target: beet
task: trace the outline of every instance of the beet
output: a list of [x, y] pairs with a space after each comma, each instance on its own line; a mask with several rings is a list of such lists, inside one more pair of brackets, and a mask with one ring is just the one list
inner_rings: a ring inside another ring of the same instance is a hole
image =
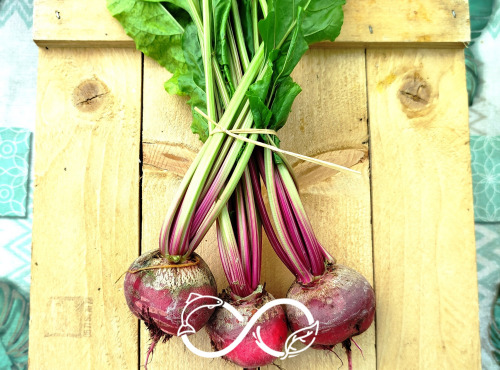
[[[304, 285], [294, 282], [287, 293], [287, 297], [303, 303], [311, 312], [315, 320], [319, 320], [319, 329], [314, 344], [314, 348], [330, 348], [336, 344], [344, 342], [368, 329], [374, 319], [375, 309], [375, 298], [373, 289], [369, 283], [361, 274], [346, 266], [329, 264], [324, 274], [310, 284]], [[293, 306], [287, 306], [286, 314], [292, 331], [307, 327], [309, 323], [303, 312]]]
[[[217, 289], [214, 277], [207, 265], [197, 254], [193, 253], [191, 259], [182, 264], [188, 266], [180, 267], [169, 267], [146, 269], [153, 266], [171, 265], [168, 259], [162, 256], [158, 250], [153, 250], [142, 255], [132, 263], [125, 277], [124, 292], [129, 309], [138, 317], [144, 321], [148, 328], [154, 343], [162, 337], [176, 336], [182, 323], [182, 313], [191, 294], [191, 301], [196, 294], [216, 297]], [[199, 330], [204, 326], [214, 311], [212, 298], [200, 298], [188, 305], [184, 317], [193, 312], [189, 317], [189, 324], [193, 329], [190, 334]], [[203, 305], [211, 307], [195, 310]]]
[[[272, 363], [276, 358], [262, 350], [256, 343], [256, 339], [253, 335], [260, 324], [260, 333], [262, 339], [269, 348], [281, 352], [287, 338], [287, 326], [285, 312], [281, 306], [275, 306], [265, 312], [238, 346], [223, 358], [239, 366], [246, 368], [255, 368]], [[245, 318], [241, 323], [231, 312], [223, 308], [217, 308], [206, 327], [214, 349], [220, 351], [233, 343], [251, 318], [259, 309], [274, 298], [270, 293], [266, 292], [263, 287], [259, 286], [256, 291], [249, 296], [244, 298], [239, 297], [231, 293], [229, 288], [221, 294], [221, 298], [230, 304]]]

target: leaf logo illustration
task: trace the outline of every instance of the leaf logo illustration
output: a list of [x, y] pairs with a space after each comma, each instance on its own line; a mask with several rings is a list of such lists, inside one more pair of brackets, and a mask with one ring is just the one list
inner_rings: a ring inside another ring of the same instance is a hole
[[[285, 343], [285, 354], [280, 359], [285, 360], [283, 359], [294, 357], [300, 353], [308, 349], [314, 342], [318, 331], [319, 325], [319, 321], [315, 321], [312, 325], [306, 327], [298, 330], [290, 334]], [[309, 343], [304, 347], [300, 349], [296, 349], [294, 346], [297, 342], [306, 343], [307, 338], [311, 339]]]
[[[203, 309], [213, 309], [216, 307], [222, 306], [224, 303], [220, 298], [211, 296], [205, 296], [195, 293], [191, 293], [186, 301], [186, 305], [183, 310], [181, 316], [181, 326], [179, 327], [177, 335], [180, 336], [187, 334], [194, 334], [196, 331], [192, 325], [189, 322], [190, 317], [197, 311]], [[205, 303], [201, 305], [198, 305], [200, 300], [203, 299]]]
[[[319, 321], [315, 321], [311, 313], [305, 305], [295, 300], [286, 298], [282, 298], [268, 302], [257, 311], [251, 318], [235, 340], [230, 345], [219, 351], [213, 352], [207, 352], [200, 350], [193, 345], [190, 341], [187, 334], [191, 334], [190, 325], [187, 323], [192, 311], [183, 322], [182, 328], [178, 334], [187, 348], [195, 354], [201, 357], [210, 358], [215, 358], [225, 356], [234, 349], [242, 342], [244, 338], [257, 323], [258, 320], [265, 312], [273, 307], [281, 305], [292, 305], [303, 311], [309, 323], [309, 326], [298, 330], [289, 335], [285, 343], [285, 352], [278, 351], [271, 348], [262, 340], [261, 333], [261, 326], [257, 326], [255, 332], [252, 333], [257, 345], [265, 352], [277, 358], [284, 359], [288, 357], [294, 357], [306, 350], [314, 343], [319, 327]], [[231, 312], [239, 321], [243, 321], [243, 316], [232, 306], [228, 303], [222, 301], [218, 298], [209, 296], [200, 296], [196, 295], [189, 298], [185, 308], [201, 298], [213, 298], [213, 303], [199, 307], [214, 307], [219, 306]], [[297, 342], [305, 343], [310, 340], [306, 346], [297, 350], [294, 346]], [[184, 319], [185, 310], [182, 315]]]

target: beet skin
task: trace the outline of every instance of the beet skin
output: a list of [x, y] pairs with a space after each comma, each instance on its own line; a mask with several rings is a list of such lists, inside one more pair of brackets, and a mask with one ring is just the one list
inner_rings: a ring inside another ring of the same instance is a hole
[[[278, 351], [282, 351], [287, 337], [287, 326], [285, 312], [281, 306], [275, 306], [265, 312], [239, 345], [224, 358], [243, 368], [254, 368], [267, 365], [273, 362], [276, 358], [266, 353], [256, 344], [256, 340], [253, 336], [258, 326], [261, 325], [261, 336], [263, 341], [272, 349]], [[228, 292], [224, 292], [221, 297], [225, 301], [231, 304], [244, 318], [244, 322], [239, 322], [233, 314], [227, 310], [221, 307], [217, 308], [206, 327], [206, 329], [216, 350], [221, 350], [233, 343], [251, 318], [258, 310], [268, 302], [274, 299], [272, 295], [265, 291], [261, 285], [253, 294], [245, 298], [238, 297]]]
[[[306, 285], [294, 282], [287, 293], [287, 297], [303, 303], [311, 312], [315, 320], [319, 320], [319, 328], [314, 345], [320, 345], [315, 348], [329, 348], [334, 345], [342, 342], [367, 330], [373, 321], [375, 312], [375, 298], [373, 289], [369, 283], [361, 274], [350, 268], [340, 265], [329, 265], [323, 275], [311, 283]], [[309, 323], [303, 312], [293, 306], [287, 306], [286, 314], [292, 331], [307, 327]]]
[[[196, 262], [190, 266], [147, 269], [133, 273], [129, 271], [135, 271], [147, 267], [165, 265], [172, 265], [167, 259], [160, 254], [159, 249], [142, 255], [131, 265], [125, 277], [124, 288], [125, 297], [129, 308], [136, 316], [145, 321], [153, 340], [157, 340], [165, 334], [169, 336], [176, 336], [182, 321], [182, 312], [191, 293], [196, 293], [202, 295], [217, 296], [217, 289], [214, 277], [207, 265], [197, 254], [193, 253], [191, 260]], [[215, 309], [204, 308], [195, 311], [189, 318], [189, 324], [197, 331], [203, 328]], [[201, 299], [196, 302], [196, 306], [190, 307], [185, 311], [185, 316], [199, 306], [214, 303], [209, 299]]]

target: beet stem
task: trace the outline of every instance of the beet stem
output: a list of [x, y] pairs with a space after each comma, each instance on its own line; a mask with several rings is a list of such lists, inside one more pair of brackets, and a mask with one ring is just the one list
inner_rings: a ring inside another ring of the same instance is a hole
[[255, 164], [251, 159], [248, 166], [250, 172], [257, 208], [260, 215], [262, 221], [262, 225], [265, 231], [269, 241], [273, 249], [280, 259], [286, 266], [290, 271], [293, 271], [293, 267], [287, 255], [279, 241], [275, 233], [268, 214], [266, 209], [264, 203], [262, 195], [258, 171]]
[[313, 280], [313, 276], [307, 266], [303, 262], [296, 250], [296, 248], [300, 248], [300, 246], [296, 246], [291, 238], [284, 218], [286, 217], [282, 212], [279, 201], [279, 196], [275, 179], [275, 171], [272, 152], [267, 148], [264, 153], [266, 187], [268, 192], [269, 202], [271, 213], [275, 223], [278, 238], [282, 244], [283, 248], [289, 259], [293, 267], [292, 273], [297, 276], [297, 279], [302, 282], [307, 284]]

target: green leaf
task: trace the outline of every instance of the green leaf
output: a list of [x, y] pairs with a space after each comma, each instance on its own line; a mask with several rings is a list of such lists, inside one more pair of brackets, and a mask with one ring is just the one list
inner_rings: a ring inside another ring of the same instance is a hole
[[271, 119], [272, 113], [269, 109], [264, 102], [257, 97], [249, 94], [247, 95], [249, 100], [255, 128], [266, 128]]
[[271, 11], [271, 6], [267, 17], [263, 20], [259, 22], [258, 27], [266, 49], [266, 56], [268, 56], [271, 51], [280, 47], [280, 43], [284, 42], [287, 36], [287, 32], [296, 17], [297, 5], [295, 0], [286, 0], [278, 1], [274, 0], [269, 2], [273, 6]]
[[245, 42], [250, 60], [252, 59], [255, 53], [254, 44], [253, 30], [252, 13], [252, 0], [238, 0], [238, 6], [241, 22]]
[[272, 63], [268, 61], [269, 68], [267, 68], [263, 78], [253, 83], [249, 88], [246, 94], [249, 100], [250, 107], [256, 128], [266, 128], [271, 118], [272, 113], [266, 104], [266, 98], [268, 94], [271, 83], [272, 73]]
[[182, 46], [185, 63], [182, 68], [178, 68], [172, 77], [165, 83], [164, 87], [168, 93], [184, 96], [188, 96], [191, 98], [186, 102], [192, 107], [193, 120], [191, 126], [192, 132], [199, 135], [201, 141], [205, 141], [208, 136], [208, 126], [203, 117], [194, 112], [194, 108], [197, 107], [206, 113], [207, 112], [206, 103], [205, 80], [203, 65], [203, 61], [196, 27], [193, 22], [186, 26], [182, 39]]
[[247, 96], [250, 94], [255, 96], [259, 98], [260, 100], [265, 101], [265, 99], [268, 94], [269, 89], [271, 81], [273, 70], [272, 72], [273, 66], [272, 62], [268, 62], [268, 67], [265, 72], [262, 78], [253, 83], [248, 89]]
[[205, 90], [205, 81], [203, 59], [201, 52], [200, 42], [197, 36], [197, 30], [195, 25], [192, 23], [186, 27], [185, 33], [182, 38], [182, 47], [186, 66], [190, 74], [192, 74], [194, 80], [197, 86], [201, 86], [203, 91]]
[[300, 14], [299, 9], [302, 8], [304, 12], [304, 18], [301, 27], [302, 33], [308, 45], [316, 42], [329, 40], [332, 41], [339, 35], [343, 20], [343, 11], [341, 6], [345, 4], [345, 0], [303, 0], [299, 1], [293, 0], [271, 0], [269, 6], [270, 10], [266, 19], [259, 22], [259, 31], [266, 48], [266, 56], [274, 49], [279, 49], [290, 38], [293, 33], [293, 29], [297, 27], [297, 20]]
[[179, 79], [182, 75], [186, 73], [186, 68], [182, 68], [184, 69], [177, 69], [176, 71], [171, 78], [164, 83], [164, 87], [167, 92], [172, 95], [176, 95], [183, 96], [188, 94], [186, 93], [180, 89], [179, 84]]
[[[199, 135], [201, 141], [205, 141], [208, 137], [208, 126], [205, 120], [194, 111], [195, 106], [196, 107], [207, 113], [206, 100], [205, 77], [204, 73], [203, 60], [199, 40], [197, 36], [197, 30], [195, 25], [192, 23], [187, 26], [182, 39], [182, 47], [186, 64], [186, 68], [179, 70], [180, 74], [174, 74], [173, 79], [176, 79], [178, 88], [180, 95], [188, 95], [190, 98], [187, 103], [192, 107], [193, 121], [191, 125], [191, 129], [194, 133]], [[173, 83], [169, 80], [165, 86], [167, 90]]]
[[170, 3], [176, 6], [184, 9], [185, 11], [190, 12], [190, 9], [189, 4], [187, 0], [142, 0], [143, 2], [162, 3]]
[[275, 75], [273, 76], [274, 84], [275, 85], [280, 82], [292, 73], [293, 70], [300, 60], [301, 58], [308, 49], [308, 45], [302, 33], [301, 27], [303, 16], [302, 8], [298, 8], [298, 15], [296, 21], [296, 26], [288, 39], [287, 40], [278, 52], [278, 56], [275, 62]]
[[204, 103], [206, 101], [205, 90], [205, 81], [202, 55], [195, 25], [191, 23], [187, 26], [182, 38], [182, 46], [185, 63], [182, 67], [178, 68], [171, 78], [165, 83], [164, 88], [171, 94], [182, 95], [188, 95], [191, 97], [190, 104], [199, 105], [200, 101]]
[[169, 71], [174, 74], [177, 68], [181, 68], [185, 62], [181, 44], [181, 39], [184, 32], [184, 27], [161, 3], [157, 2], [134, 0], [107, 0], [107, 7], [110, 12], [122, 25], [126, 33], [134, 39], [137, 49], [155, 60]]
[[[199, 135], [199, 139], [204, 143], [207, 139], [209, 135], [208, 126], [204, 118], [197, 113], [192, 109], [193, 120], [191, 124], [191, 131], [195, 134]], [[205, 109], [202, 109], [206, 115], [206, 107]]]
[[227, 42], [226, 35], [228, 20], [231, 8], [231, 0], [213, 0], [213, 19], [215, 31], [214, 34], [214, 48], [216, 55], [218, 61], [220, 65], [229, 65], [230, 61], [230, 54], [229, 47]]
[[294, 82], [289, 75], [279, 86], [274, 97], [271, 109], [272, 115], [270, 122], [269, 128], [276, 131], [283, 127], [286, 121], [291, 110], [292, 105], [297, 95], [301, 92], [301, 88], [298, 84]]
[[[285, 124], [294, 100], [301, 90], [299, 86], [289, 76], [311, 44], [319, 41], [328, 40], [332, 41], [339, 35], [343, 20], [342, 5], [346, 2], [342, 0], [270, 0], [269, 5], [269, 12], [267, 17], [258, 24], [259, 31], [265, 46], [265, 55], [268, 61], [273, 63], [272, 88], [267, 90], [270, 95], [259, 99], [268, 103], [272, 115], [269, 121], [269, 129], [279, 130]], [[253, 111], [258, 109], [261, 116], [267, 112], [255, 101]]]
[[[309, 45], [321, 41], [334, 41], [339, 34], [343, 23], [343, 13], [342, 6], [345, 5], [345, 0], [314, 0], [316, 1], [311, 1], [305, 10], [305, 14], [302, 29], [305, 39]], [[306, 0], [301, 1], [301, 3], [305, 7]]]

